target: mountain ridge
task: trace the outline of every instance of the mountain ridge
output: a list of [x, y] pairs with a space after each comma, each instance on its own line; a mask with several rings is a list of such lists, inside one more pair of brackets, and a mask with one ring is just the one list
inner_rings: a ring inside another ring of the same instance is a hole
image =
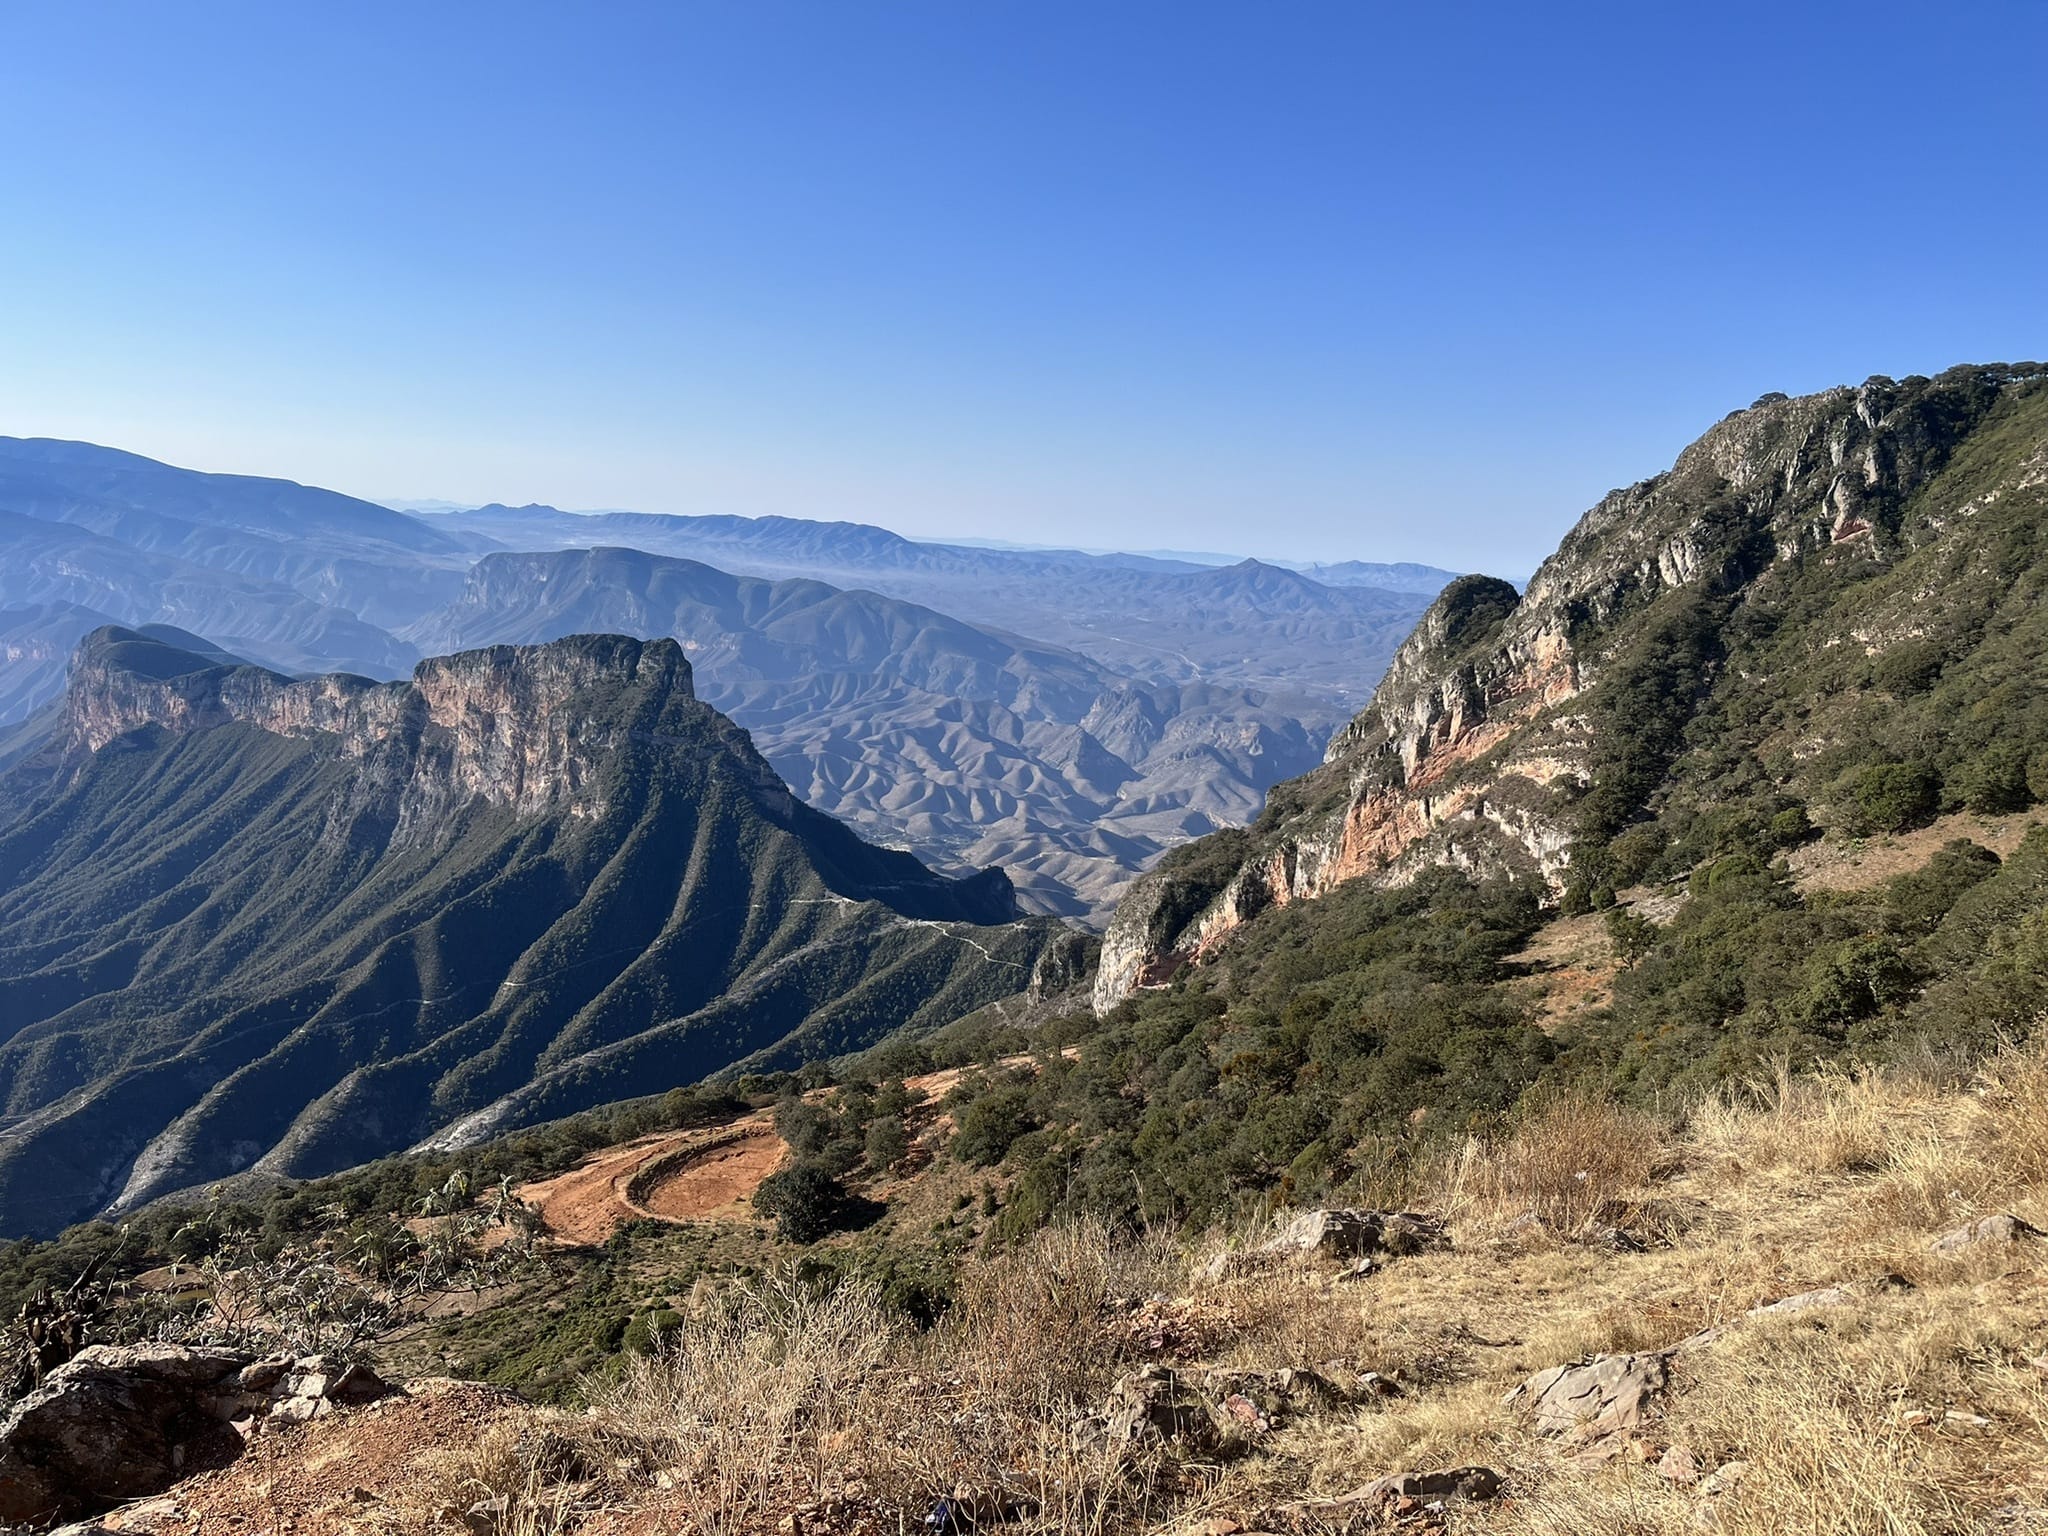
[[1021, 922], [1001, 871], [952, 882], [907, 855], [873, 848], [792, 796], [739, 728], [693, 697], [680, 646], [604, 635], [427, 660], [405, 684], [346, 677], [293, 680], [108, 628], [83, 642], [62, 741], [8, 776], [13, 811], [0, 827], [0, 1018], [0, 1219], [10, 1231], [41, 1231], [233, 1172], [330, 1170], [408, 1146], [458, 1123], [509, 1125], [704, 1076], [738, 1059], [847, 1048], [899, 1028], [939, 1022], [1025, 987], [1056, 928]]
[[[1491, 578], [1463, 577], [1440, 596], [1392, 661], [1369, 706], [1331, 740], [1322, 769], [1275, 792], [1242, 849], [1193, 848], [1135, 884], [1109, 925], [1095, 1000], [1100, 1011], [1210, 955], [1263, 909], [1321, 895], [1355, 878], [1401, 883], [1436, 865], [1534, 878], [1554, 895], [1603, 881], [1604, 845], [1639, 818], [1724, 666], [1722, 628], [1739, 615], [1770, 623], [1773, 603], [1822, 602], [1936, 545], [1986, 507], [2038, 492], [2044, 448], [2025, 449], [2048, 400], [2048, 377], [2037, 364], [1962, 366], [1933, 379], [1873, 380], [1804, 397], [1768, 396], [1710, 428], [1663, 474], [1608, 495], [1579, 521], [1522, 592]], [[1954, 506], [1927, 504], [1952, 463], [1965, 464], [1979, 430], [2021, 433], [2018, 459], [1992, 466], [1986, 484], [1953, 493]], [[1610, 698], [1630, 686], [1670, 696], [1665, 716], [1630, 722], [1580, 705], [1604, 681]], [[1890, 619], [1888, 639], [1862, 635], [1869, 650], [1896, 642], [1907, 620]]]
[[1035, 909], [1096, 918], [1141, 865], [1193, 833], [1252, 819], [1266, 787], [1313, 764], [1335, 715], [1310, 702], [1200, 684], [1142, 683], [1079, 654], [964, 623], [925, 606], [807, 579], [735, 576], [698, 562], [626, 549], [491, 554], [476, 564], [461, 600], [402, 633], [430, 651], [503, 641], [532, 643], [591, 628], [671, 636], [686, 644], [704, 697], [747, 727], [783, 777], [809, 802], [857, 824], [867, 835], [963, 866], [1002, 863]]

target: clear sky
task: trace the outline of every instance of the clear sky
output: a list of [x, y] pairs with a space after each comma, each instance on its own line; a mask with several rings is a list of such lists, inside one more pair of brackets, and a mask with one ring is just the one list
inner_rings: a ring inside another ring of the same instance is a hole
[[365, 495], [858, 518], [915, 534], [1432, 562], [1522, 574], [1605, 489], [1658, 470], [1714, 419], [1762, 393], [2048, 354], [2048, 3], [1378, 5], [1362, 0], [741, 0], [711, 4], [133, 4], [22, 0], [0, 14], [0, 433], [85, 437], [203, 468], [280, 474]]

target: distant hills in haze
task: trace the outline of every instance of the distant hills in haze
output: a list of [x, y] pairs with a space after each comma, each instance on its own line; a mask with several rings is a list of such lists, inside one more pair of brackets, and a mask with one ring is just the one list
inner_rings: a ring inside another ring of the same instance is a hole
[[815, 577], [843, 586], [859, 586], [1067, 648], [1140, 677], [1303, 692], [1351, 713], [1364, 700], [1389, 655], [1442, 583], [1421, 590], [1328, 585], [1284, 567], [1251, 559], [1220, 568], [1122, 554], [1094, 555], [1072, 551], [986, 548], [916, 542], [871, 525], [790, 519], [607, 513], [575, 514], [544, 506], [491, 506], [422, 519], [455, 538], [529, 550], [616, 545], [689, 558], [738, 574]]
[[[677, 639], [689, 646], [701, 692], [756, 734], [764, 753], [814, 806], [953, 869], [1005, 864], [1029, 908], [1099, 921], [1123, 885], [1167, 846], [1254, 817], [1267, 788], [1314, 765], [1326, 736], [1354, 711], [1444, 573], [1358, 564], [1323, 579], [1257, 560], [1222, 566], [1148, 556], [920, 543], [872, 525], [787, 518], [683, 517], [500, 506], [418, 515], [289, 481], [194, 472], [91, 444], [0, 438], [0, 764], [17, 756], [31, 717], [59, 695], [72, 648], [96, 627], [165, 625], [279, 673], [401, 678], [425, 655], [476, 643], [534, 643], [588, 630]], [[1379, 571], [1387, 585], [1346, 584]]]

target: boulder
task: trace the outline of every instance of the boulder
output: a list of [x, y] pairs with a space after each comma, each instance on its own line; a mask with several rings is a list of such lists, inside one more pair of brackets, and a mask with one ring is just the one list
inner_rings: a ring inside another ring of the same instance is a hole
[[1213, 1452], [1222, 1446], [1225, 1436], [1205, 1394], [1169, 1367], [1153, 1364], [1125, 1376], [1116, 1383], [1100, 1413], [1084, 1423], [1084, 1430], [1104, 1435], [1114, 1444], [1166, 1443], [1183, 1445], [1199, 1452]]
[[0, 1422], [0, 1523], [79, 1519], [125, 1501], [158, 1493], [187, 1476], [233, 1461], [259, 1425], [307, 1420], [387, 1395], [392, 1390], [365, 1366], [335, 1369], [322, 1359], [258, 1358], [237, 1351], [154, 1344], [88, 1347], [55, 1371]]
[[1813, 1310], [1844, 1306], [1854, 1300], [1854, 1294], [1845, 1287], [1830, 1286], [1791, 1295], [1776, 1301], [1751, 1308], [1732, 1323], [1715, 1325], [1685, 1338], [1671, 1348], [1674, 1353], [1696, 1350], [1713, 1344], [1739, 1323], [1761, 1318], [1794, 1315]]
[[1983, 1244], [2010, 1244], [2043, 1236], [2041, 1230], [2010, 1213], [2000, 1213], [1985, 1217], [1943, 1235], [1932, 1244], [1932, 1252], [1952, 1256]]
[[19, 1523], [81, 1518], [127, 1500], [157, 1493], [179, 1479], [235, 1460], [243, 1444], [218, 1408], [223, 1395], [232, 1395], [248, 1356], [227, 1351], [148, 1345], [88, 1347], [55, 1371], [0, 1422], [0, 1520]]
[[1442, 1221], [1417, 1213], [1376, 1211], [1353, 1208], [1324, 1208], [1301, 1212], [1285, 1220], [1259, 1251], [1266, 1254], [1304, 1253], [1326, 1258], [1356, 1260], [1378, 1254], [1403, 1255], [1449, 1246]]
[[1504, 1402], [1527, 1400], [1538, 1432], [1589, 1440], [1641, 1426], [1656, 1407], [1668, 1380], [1667, 1356], [1661, 1352], [1599, 1355], [1539, 1372], [1506, 1395]]

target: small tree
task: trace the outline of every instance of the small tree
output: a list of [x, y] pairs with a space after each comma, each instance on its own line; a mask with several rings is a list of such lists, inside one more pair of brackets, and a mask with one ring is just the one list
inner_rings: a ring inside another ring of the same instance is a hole
[[778, 1236], [790, 1242], [809, 1244], [840, 1228], [848, 1206], [846, 1191], [828, 1170], [814, 1163], [800, 1163], [763, 1181], [752, 1197], [754, 1208], [775, 1221]]
[[1632, 970], [1655, 947], [1658, 937], [1658, 926], [1628, 908], [1616, 906], [1606, 913], [1605, 926], [1616, 955], [1625, 970]]
[[879, 1172], [895, 1166], [908, 1153], [909, 1141], [902, 1122], [898, 1118], [879, 1116], [869, 1123], [866, 1134], [864, 1151], [867, 1164], [873, 1170]]

